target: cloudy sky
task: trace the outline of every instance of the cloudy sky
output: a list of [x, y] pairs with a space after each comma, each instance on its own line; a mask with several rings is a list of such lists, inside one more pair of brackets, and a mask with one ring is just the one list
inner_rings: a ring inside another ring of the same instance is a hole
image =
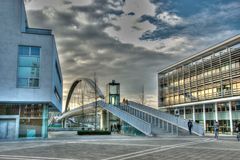
[[114, 79], [121, 83], [121, 91], [122, 97], [126, 97], [133, 100], [139, 100], [142, 86], [144, 85], [147, 103], [157, 107], [157, 72], [163, 68], [216, 43], [240, 33], [240, 1], [235, 0], [149, 0], [25, 0], [30, 27], [39, 27], [52, 29], [55, 35], [64, 81], [64, 98], [73, 80], [79, 77], [92, 77], [95, 71], [97, 74], [98, 82], [102, 90], [106, 89], [104, 85]]

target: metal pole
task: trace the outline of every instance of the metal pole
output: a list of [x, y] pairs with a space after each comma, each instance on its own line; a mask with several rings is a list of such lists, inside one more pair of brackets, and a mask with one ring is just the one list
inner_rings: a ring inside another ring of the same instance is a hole
[[178, 115], [177, 118], [177, 127], [176, 125], [177, 129], [176, 127], [177, 132], [177, 136], [179, 136], [179, 133], [178, 128], [179, 130], [178, 125]]
[[229, 115], [230, 123], [230, 127], [231, 135], [233, 135], [233, 125], [232, 114], [231, 101], [229, 101], [228, 106], [229, 104], [228, 108], [229, 106]]
[[[84, 124], [85, 124], [85, 115], [84, 115], [84, 88], [82, 88], [82, 91], [81, 91], [82, 93], [81, 93], [81, 96], [82, 96], [82, 126], [84, 128]], [[83, 87], [83, 86], [82, 86]]]
[[144, 105], [144, 84], [142, 87], [142, 98], [141, 96], [142, 100], [142, 105]]
[[96, 74], [94, 71], [94, 76], [95, 88], [94, 86], [95, 94], [95, 125], [94, 126], [96, 131], [97, 127], [97, 83]]

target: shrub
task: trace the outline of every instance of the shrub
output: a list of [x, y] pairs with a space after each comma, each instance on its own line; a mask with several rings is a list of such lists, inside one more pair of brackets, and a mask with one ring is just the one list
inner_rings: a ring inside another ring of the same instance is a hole
[[81, 130], [76, 132], [78, 133], [76, 134], [81, 135], [111, 135], [111, 132], [109, 131], [101, 131], [99, 130], [93, 131]]

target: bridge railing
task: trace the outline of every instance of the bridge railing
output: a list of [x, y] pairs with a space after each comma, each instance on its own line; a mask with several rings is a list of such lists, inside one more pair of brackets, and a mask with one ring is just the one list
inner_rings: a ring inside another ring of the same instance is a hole
[[98, 105], [110, 112], [121, 119], [134, 127], [145, 134], [149, 136], [153, 135], [152, 134], [152, 129], [151, 124], [146, 122], [141, 119], [134, 116], [129, 113], [126, 112], [120, 109], [115, 106], [108, 104], [107, 104], [103, 101], [98, 101]]
[[[128, 105], [123, 105], [125, 104], [120, 105], [120, 108], [128, 112], [129, 113], [141, 118], [142, 119], [145, 121], [150, 122], [159, 126], [163, 125], [167, 126], [166, 128], [165, 126], [165, 130], [170, 130], [168, 126], [169, 123], [173, 129], [173, 126], [181, 128], [185, 130], [188, 130], [188, 120], [163, 112], [162, 112], [158, 110], [141, 104], [131, 101], [130, 102], [129, 100]], [[193, 122], [193, 125], [192, 132], [200, 136], [204, 135], [204, 130], [202, 126], [200, 124]], [[161, 121], [161, 122], [159, 121], [160, 119]], [[158, 124], [161, 123], [163, 124]]]
[[[115, 106], [108, 104], [101, 100], [97, 101], [98, 105], [112, 113], [124, 121], [128, 123], [145, 134], [150, 135], [154, 134], [153, 129], [154, 127], [156, 131], [156, 127], [163, 130], [174, 134], [174, 132], [176, 133], [177, 128], [181, 128], [185, 130], [186, 132], [188, 129], [188, 124], [187, 126], [188, 121], [182, 118], [173, 116], [173, 115], [166, 113], [150, 107], [139, 104], [135, 102], [129, 101], [128, 105], [122, 104], [119, 106]], [[73, 116], [78, 114], [82, 112], [81, 107], [79, 107], [75, 109], [70, 111], [63, 114], [59, 119], [61, 119]], [[204, 135], [204, 130], [202, 126], [198, 124], [193, 122], [193, 125], [192, 132], [200, 136]], [[90, 109], [95, 106], [95, 102], [83, 106], [85, 107], [85, 112], [88, 108]]]

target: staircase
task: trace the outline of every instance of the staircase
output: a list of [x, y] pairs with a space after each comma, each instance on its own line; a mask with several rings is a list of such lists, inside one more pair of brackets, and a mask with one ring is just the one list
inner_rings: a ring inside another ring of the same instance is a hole
[[[103, 101], [98, 101], [99, 106], [100, 106], [107, 110], [118, 117], [144, 133], [148, 133], [145, 135], [177, 135], [181, 134], [185, 135], [188, 134], [188, 124], [187, 126], [188, 121], [182, 118], [173, 116], [173, 115], [163, 112], [160, 111], [151, 107], [146, 106], [132, 101], [129, 101], [128, 105], [124, 104], [122, 104], [119, 106], [115, 106], [108, 104], [107, 104]], [[199, 136], [205, 135], [204, 134], [204, 130], [202, 126], [198, 124], [193, 122], [192, 134], [193, 133]], [[144, 124], [145, 127], [142, 128], [140, 127]], [[146, 130], [147, 127], [147, 132]]]
[[98, 105], [100, 106], [111, 113], [118, 117], [122, 120], [126, 122], [140, 131], [146, 135], [151, 136], [152, 136], [152, 127], [150, 123], [146, 122], [143, 120], [137, 117], [136, 117], [125, 111], [120, 109], [120, 108], [114, 106], [106, 103], [103, 101], [98, 101]]
[[[154, 109], [154, 108], [131, 101], [129, 101], [128, 106], [132, 109], [140, 111], [144, 115], [135, 114], [135, 116], [138, 116], [145, 121], [150, 123], [153, 125], [153, 129], [154, 127], [165, 131], [174, 134], [180, 134], [178, 133], [184, 134], [188, 134], [188, 120], [180, 117], [177, 117], [168, 113], [159, 111], [160, 110]], [[193, 133], [199, 136], [203, 136], [204, 135], [204, 131], [203, 126], [197, 123], [193, 122], [193, 124], [192, 133]]]

